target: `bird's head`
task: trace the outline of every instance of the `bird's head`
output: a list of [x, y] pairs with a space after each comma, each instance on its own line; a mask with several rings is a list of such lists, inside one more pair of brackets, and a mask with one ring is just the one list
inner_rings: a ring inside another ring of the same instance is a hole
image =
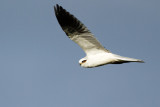
[[86, 67], [87, 58], [83, 58], [79, 60], [79, 62], [80, 66], [85, 67]]

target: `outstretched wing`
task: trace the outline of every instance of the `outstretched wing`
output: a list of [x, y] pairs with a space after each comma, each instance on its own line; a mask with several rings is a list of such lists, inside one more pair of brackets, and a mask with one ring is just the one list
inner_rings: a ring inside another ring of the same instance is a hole
[[75, 17], [60, 6], [58, 4], [54, 7], [55, 13], [55, 14], [59, 23], [63, 30], [69, 38], [79, 45], [85, 52], [86, 54], [90, 54], [97, 53], [100, 51], [110, 52], [104, 48], [96, 39], [93, 35], [87, 28], [83, 23], [82, 23]]

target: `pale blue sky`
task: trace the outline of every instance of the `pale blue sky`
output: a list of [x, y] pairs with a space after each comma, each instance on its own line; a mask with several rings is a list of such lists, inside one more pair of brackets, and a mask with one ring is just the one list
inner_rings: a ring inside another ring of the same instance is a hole
[[[160, 107], [160, 62], [160, 42], [159, 44], [160, 36], [160, 0], [0, 0], [0, 107]], [[112, 52], [120, 55], [142, 59], [147, 63], [133, 63], [117, 65], [107, 65], [95, 68], [88, 69], [80, 67], [78, 63], [79, 59], [85, 56], [84, 52], [73, 42], [69, 39], [61, 29], [54, 14], [53, 6], [57, 4], [61, 5], [85, 24], [103, 45]]]

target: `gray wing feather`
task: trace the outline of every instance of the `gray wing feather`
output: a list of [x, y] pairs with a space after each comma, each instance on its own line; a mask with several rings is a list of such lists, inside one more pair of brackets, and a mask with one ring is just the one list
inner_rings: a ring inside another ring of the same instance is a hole
[[94, 53], [100, 51], [110, 52], [104, 48], [96, 39], [93, 35], [82, 22], [81, 22], [75, 17], [60, 6], [58, 4], [54, 7], [55, 13], [55, 14], [59, 23], [61, 27], [68, 37], [76, 43], [84, 50], [86, 54], [94, 52]]

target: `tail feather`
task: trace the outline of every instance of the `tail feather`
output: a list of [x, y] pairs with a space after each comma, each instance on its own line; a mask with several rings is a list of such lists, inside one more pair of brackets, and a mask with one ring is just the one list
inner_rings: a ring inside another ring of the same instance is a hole
[[114, 63], [113, 61], [113, 64], [120, 64], [124, 63], [135, 62], [144, 63], [144, 61], [139, 59], [132, 58], [120, 56], [118, 55], [113, 55], [117, 58], [114, 59], [116, 59]]

